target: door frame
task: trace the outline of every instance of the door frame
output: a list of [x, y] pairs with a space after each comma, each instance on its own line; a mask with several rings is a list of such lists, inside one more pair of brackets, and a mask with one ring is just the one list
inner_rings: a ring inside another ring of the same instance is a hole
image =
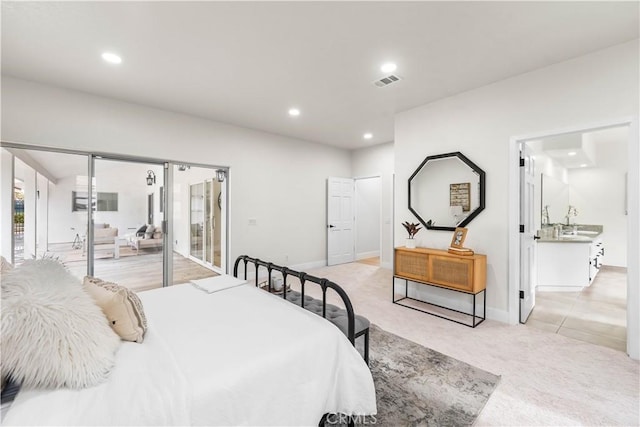
[[[638, 132], [639, 115], [607, 120], [511, 137], [509, 144], [509, 173], [508, 224], [509, 228], [508, 237], [508, 276], [509, 280], [508, 299], [508, 318], [510, 324], [518, 324], [519, 318], [520, 260], [519, 224], [520, 208], [519, 144], [530, 140], [589, 130], [595, 130], [621, 126], [629, 126], [628, 155], [628, 185], [627, 189], [628, 211], [627, 224], [628, 222], [627, 258], [632, 260], [640, 258], [640, 216], [639, 212], [640, 204], [640, 178], [637, 166], [640, 162], [639, 131]], [[634, 263], [628, 263], [627, 268], [627, 353], [631, 358], [636, 360], [640, 359], [640, 266]]]
[[382, 174], [375, 174], [371, 175], [354, 177], [354, 215], [355, 219], [354, 224], [354, 243], [356, 260], [357, 262], [358, 246], [358, 235], [359, 219], [358, 204], [359, 196], [357, 186], [357, 181], [369, 179], [378, 179], [378, 188], [379, 204], [378, 208], [379, 212], [379, 219], [378, 228], [379, 238], [378, 249], [380, 264], [382, 263], [382, 243], [383, 231], [382, 227], [383, 221], [383, 213], [382, 208], [383, 204], [382, 195]]

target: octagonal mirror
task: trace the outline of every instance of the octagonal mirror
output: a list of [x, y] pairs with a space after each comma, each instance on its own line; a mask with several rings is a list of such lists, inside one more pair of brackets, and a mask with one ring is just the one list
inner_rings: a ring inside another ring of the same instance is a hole
[[485, 172], [459, 152], [454, 152], [426, 157], [408, 180], [409, 196], [409, 209], [427, 229], [453, 231], [457, 227], [464, 227], [485, 208]]

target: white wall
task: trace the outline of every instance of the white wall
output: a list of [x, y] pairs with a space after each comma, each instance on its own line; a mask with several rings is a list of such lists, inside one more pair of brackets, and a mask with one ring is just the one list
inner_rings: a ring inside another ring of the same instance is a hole
[[48, 250], [49, 236], [49, 215], [48, 211], [49, 201], [49, 190], [50, 184], [49, 180], [40, 174], [37, 174], [37, 224], [37, 241], [36, 239], [37, 256], [41, 256]]
[[24, 203], [24, 237], [23, 256], [25, 260], [37, 257], [37, 172], [19, 159], [15, 159], [15, 163], [16, 177], [20, 177], [23, 181]]
[[392, 224], [393, 218], [394, 148], [394, 143], [390, 142], [356, 150], [351, 152], [351, 165], [354, 177], [379, 176], [381, 177], [382, 218], [380, 265], [385, 268], [392, 268], [393, 260], [393, 228]]
[[[486, 172], [486, 208], [470, 223], [465, 245], [488, 256], [487, 283], [487, 313], [489, 318], [508, 321], [509, 295], [509, 277], [508, 273], [509, 251], [508, 239], [510, 155], [510, 138], [534, 133], [638, 115], [638, 40], [627, 43], [538, 70], [444, 99], [396, 115], [395, 144], [395, 169], [396, 177], [395, 200], [395, 244], [399, 246], [404, 235], [400, 223], [403, 219], [413, 219], [407, 208], [407, 178], [426, 156], [459, 150]], [[419, 245], [446, 249], [451, 239], [451, 232], [423, 230], [417, 236]]]
[[[2, 81], [2, 140], [6, 141], [90, 151], [127, 154], [137, 156], [230, 167], [229, 178], [231, 240], [231, 262], [240, 254], [248, 254], [278, 263], [320, 265], [326, 264], [326, 177], [331, 176], [351, 176], [351, 154], [345, 150], [155, 109], [3, 76]], [[247, 225], [250, 218], [256, 218], [256, 226]]]
[[13, 155], [3, 148], [0, 148], [0, 256], [4, 257], [8, 262], [13, 263], [13, 248], [12, 250], [13, 234], [12, 230], [13, 224], [13, 191], [14, 186], [13, 179], [13, 174], [14, 170], [13, 163]]
[[602, 264], [614, 266], [627, 267], [627, 260], [628, 216], [625, 212], [625, 197], [627, 165], [627, 153], [626, 140], [608, 143], [595, 144], [597, 167], [591, 168], [570, 169], [568, 173], [569, 179], [569, 196], [570, 204], [577, 207], [579, 213], [574, 222], [580, 224], [603, 224], [603, 232], [601, 236], [605, 247], [605, 256]]
[[356, 259], [361, 259], [379, 256], [380, 252], [381, 208], [381, 181], [380, 177], [373, 177], [369, 178], [355, 179], [356, 208], [355, 213], [356, 220], [355, 224], [356, 232]]

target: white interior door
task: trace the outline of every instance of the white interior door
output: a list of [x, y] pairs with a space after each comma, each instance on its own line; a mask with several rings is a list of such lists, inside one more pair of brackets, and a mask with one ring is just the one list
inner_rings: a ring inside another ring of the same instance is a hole
[[536, 234], [534, 217], [535, 201], [534, 203], [535, 189], [535, 160], [532, 156], [529, 148], [527, 144], [523, 143], [521, 149], [520, 178], [520, 228], [520, 305], [520, 322], [525, 323], [531, 312], [535, 304], [536, 270]]
[[333, 265], [355, 261], [354, 218], [354, 180], [350, 178], [345, 178], [329, 177], [327, 188], [327, 261], [328, 265]]

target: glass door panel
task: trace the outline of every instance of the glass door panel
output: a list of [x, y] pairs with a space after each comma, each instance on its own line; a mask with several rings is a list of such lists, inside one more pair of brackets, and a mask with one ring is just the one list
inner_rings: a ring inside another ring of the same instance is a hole
[[204, 185], [201, 183], [190, 185], [190, 255], [199, 260], [203, 260], [203, 243], [204, 215]]
[[205, 181], [204, 184], [205, 191], [204, 202], [205, 213], [204, 236], [204, 242], [205, 262], [208, 264], [212, 264], [213, 252], [213, 247], [211, 243], [213, 238], [213, 229], [214, 225], [213, 216], [213, 196], [212, 181]]
[[221, 239], [223, 227], [222, 226], [222, 183], [216, 180], [212, 180], [213, 188], [213, 216], [213, 242], [212, 246], [213, 256], [213, 265], [218, 268], [222, 269], [221, 255], [222, 253], [222, 243]]
[[[71, 204], [72, 194], [86, 191], [87, 183], [88, 155], [72, 154], [30, 149], [12, 148], [11, 152], [3, 151], [3, 155], [13, 156], [14, 166], [13, 198], [14, 217], [12, 227], [14, 242], [15, 263], [19, 264], [26, 259], [46, 256], [60, 260], [75, 277], [82, 278], [86, 275], [88, 262], [84, 248], [88, 218], [86, 211], [74, 210]], [[11, 231], [3, 229], [2, 234]]]
[[[94, 162], [94, 177], [92, 186], [93, 228], [93, 275], [103, 280], [113, 282], [137, 291], [163, 287], [163, 252], [166, 241], [163, 230], [164, 215], [159, 202], [164, 183], [164, 165], [107, 158], [96, 158]], [[86, 193], [74, 194], [73, 207], [86, 209], [89, 204]]]
[[171, 204], [168, 209], [172, 209], [172, 228], [174, 245], [173, 256], [173, 284], [187, 283], [191, 280], [211, 277], [218, 274], [212, 267], [208, 241], [211, 234], [211, 226], [213, 219], [211, 205], [214, 198], [212, 183], [215, 173], [215, 169], [181, 164], [173, 164], [172, 169], [172, 184], [173, 190]]

